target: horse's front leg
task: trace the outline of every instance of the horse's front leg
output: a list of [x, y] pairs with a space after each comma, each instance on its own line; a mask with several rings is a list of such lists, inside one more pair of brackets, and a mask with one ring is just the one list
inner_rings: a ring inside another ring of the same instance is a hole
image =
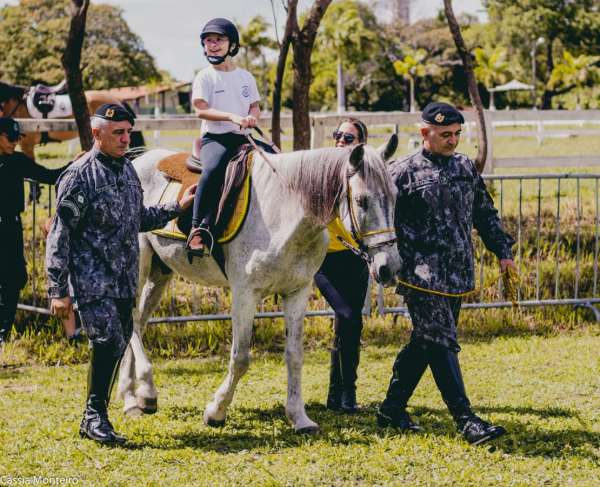
[[307, 416], [302, 398], [301, 381], [303, 362], [303, 324], [310, 291], [310, 285], [307, 286], [283, 298], [283, 302], [287, 333], [285, 354], [288, 372], [288, 381], [286, 415], [297, 433], [312, 434], [318, 432], [319, 426]]
[[257, 299], [253, 292], [242, 288], [232, 289], [232, 342], [228, 374], [215, 393], [213, 400], [206, 405], [204, 416], [204, 423], [210, 426], [220, 426], [224, 425], [228, 406], [231, 404], [237, 383], [248, 369], [250, 362], [250, 350], [252, 331], [252, 325], [257, 304]]

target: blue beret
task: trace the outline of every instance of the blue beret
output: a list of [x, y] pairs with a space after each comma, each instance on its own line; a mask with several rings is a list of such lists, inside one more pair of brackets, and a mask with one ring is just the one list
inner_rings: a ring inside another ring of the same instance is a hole
[[6, 134], [9, 140], [17, 140], [21, 134], [20, 127], [18, 122], [12, 118], [8, 117], [0, 117], [0, 133]]
[[133, 127], [134, 123], [134, 115], [127, 110], [126, 108], [119, 104], [114, 104], [108, 103], [99, 107], [95, 112], [94, 117], [98, 117], [104, 119], [115, 122], [125, 121], [129, 121]]
[[423, 109], [422, 116], [422, 120], [429, 124], [441, 126], [447, 126], [455, 123], [464, 124], [464, 117], [455, 107], [449, 104], [441, 102], [431, 102]]

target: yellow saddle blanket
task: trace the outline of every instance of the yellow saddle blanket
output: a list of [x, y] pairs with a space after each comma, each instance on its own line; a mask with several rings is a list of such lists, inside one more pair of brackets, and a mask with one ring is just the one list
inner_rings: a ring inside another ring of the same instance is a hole
[[[247, 215], [250, 202], [251, 184], [252, 154], [250, 154], [247, 163], [247, 169], [236, 199], [232, 204], [234, 205], [230, 217], [227, 222], [220, 223], [223, 229], [220, 235], [217, 239], [217, 243], [223, 244], [231, 241], [239, 232]], [[165, 204], [179, 199], [183, 190], [182, 184], [178, 179], [183, 179], [188, 186], [190, 182], [189, 174], [194, 176], [192, 180], [197, 181], [198, 175], [190, 172], [183, 168], [179, 169], [187, 174], [182, 178], [179, 174], [165, 173], [169, 177], [169, 181], [159, 200], [159, 204]], [[178, 225], [178, 218], [169, 222], [164, 228], [152, 231], [154, 234], [164, 237], [177, 240], [186, 241], [187, 237], [180, 229]], [[186, 158], [188, 157], [179, 157], [183, 165]], [[159, 162], [159, 169], [163, 169], [162, 168]]]

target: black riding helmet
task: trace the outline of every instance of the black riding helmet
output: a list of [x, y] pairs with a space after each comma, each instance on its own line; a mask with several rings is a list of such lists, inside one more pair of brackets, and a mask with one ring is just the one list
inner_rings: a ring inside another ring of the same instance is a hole
[[[239, 33], [235, 25], [229, 20], [222, 18], [216, 18], [209, 21], [204, 27], [200, 35], [202, 44], [204, 47], [204, 39], [210, 34], [218, 34], [226, 36], [229, 40], [229, 48], [228, 55], [233, 57], [239, 52]], [[206, 49], [203, 50], [210, 64], [220, 64], [225, 61], [226, 56], [208, 56]]]

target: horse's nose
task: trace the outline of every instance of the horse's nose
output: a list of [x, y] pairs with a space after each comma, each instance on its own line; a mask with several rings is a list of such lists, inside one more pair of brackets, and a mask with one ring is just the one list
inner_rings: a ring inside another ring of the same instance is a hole
[[388, 283], [391, 279], [393, 275], [388, 265], [383, 265], [378, 268], [378, 281], [382, 283]]
[[373, 260], [374, 268], [374, 272], [376, 279], [379, 283], [386, 284], [392, 280], [394, 273], [390, 265], [390, 260], [386, 252], [379, 252], [374, 256]]

